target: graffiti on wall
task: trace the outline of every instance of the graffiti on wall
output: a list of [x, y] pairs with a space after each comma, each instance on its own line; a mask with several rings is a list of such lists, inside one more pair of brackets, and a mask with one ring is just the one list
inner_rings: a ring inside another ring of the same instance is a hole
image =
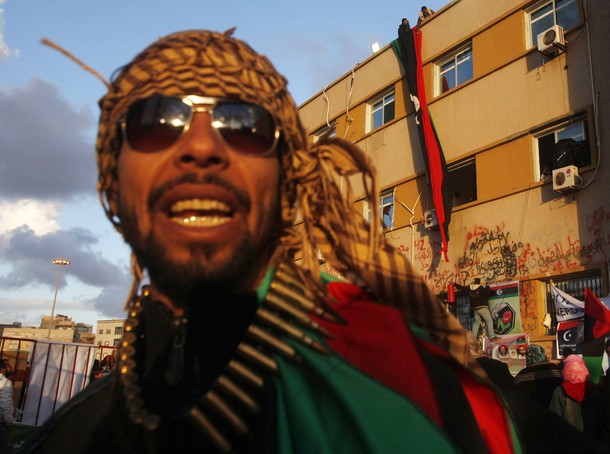
[[[555, 274], [563, 274], [575, 269], [607, 258], [607, 251], [610, 244], [610, 211], [600, 207], [587, 216], [585, 228], [592, 240], [584, 245], [573, 233], [563, 233], [558, 225], [544, 225], [537, 231], [528, 236], [528, 241], [519, 241], [503, 223], [491, 227], [475, 224], [465, 235], [465, 241], [462, 254], [451, 264], [441, 262], [440, 267], [435, 260], [440, 250], [440, 241], [436, 241], [429, 235], [417, 238], [412, 245], [401, 244], [396, 247], [397, 251], [411, 260], [414, 267], [424, 278], [430, 287], [437, 292], [446, 289], [450, 282], [467, 282], [477, 277], [486, 282], [499, 282], [525, 279], [529, 275], [550, 273]], [[550, 238], [557, 238], [549, 244], [543, 245]]]

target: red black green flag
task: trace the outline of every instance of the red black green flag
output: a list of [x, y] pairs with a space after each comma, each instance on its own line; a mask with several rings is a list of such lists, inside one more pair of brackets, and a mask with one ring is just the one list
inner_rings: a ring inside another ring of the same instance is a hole
[[413, 27], [410, 32], [401, 34], [398, 39], [392, 42], [392, 46], [402, 62], [409, 91], [410, 98], [414, 108], [420, 143], [426, 167], [428, 182], [432, 195], [433, 203], [436, 213], [442, 241], [441, 252], [447, 261], [448, 227], [451, 215], [452, 197], [447, 188], [447, 166], [439, 140], [427, 106], [421, 56], [422, 33], [418, 27]]
[[605, 336], [610, 332], [610, 309], [598, 298], [594, 294], [590, 289], [585, 288], [585, 318], [584, 339], [581, 350], [583, 357], [591, 375], [591, 379], [594, 383], [598, 382], [601, 375], [601, 367], [603, 356], [605, 340]]

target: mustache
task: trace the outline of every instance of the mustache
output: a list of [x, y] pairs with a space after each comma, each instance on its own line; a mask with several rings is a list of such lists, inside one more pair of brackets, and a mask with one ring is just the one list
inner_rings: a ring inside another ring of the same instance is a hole
[[221, 177], [216, 174], [212, 174], [198, 175], [194, 173], [187, 173], [166, 182], [160, 186], [154, 188], [151, 192], [148, 198], [148, 207], [151, 208], [157, 203], [164, 193], [179, 185], [187, 183], [216, 185], [232, 193], [239, 203], [249, 211], [252, 203], [248, 194], [244, 191], [236, 187], [230, 182]]

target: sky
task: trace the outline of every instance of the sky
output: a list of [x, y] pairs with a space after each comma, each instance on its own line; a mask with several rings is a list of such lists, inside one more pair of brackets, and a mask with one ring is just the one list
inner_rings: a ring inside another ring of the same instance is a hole
[[[108, 79], [115, 69], [128, 62], [142, 49], [160, 37], [179, 30], [206, 29], [222, 32], [236, 26], [234, 36], [248, 42], [255, 50], [266, 55], [289, 81], [289, 89], [299, 105], [371, 55], [371, 45], [376, 42], [382, 47], [394, 40], [402, 16], [415, 25], [420, 7], [426, 5], [437, 11], [450, 0], [432, 0], [422, 4], [402, 1], [372, 2], [359, 0], [344, 2], [272, 0], [212, 2], [203, 0], [168, 1], [146, 0], [0, 0], [0, 325], [20, 322], [25, 326], [38, 326], [43, 315], [50, 315], [55, 298], [55, 312], [95, 327], [96, 321], [124, 317], [123, 307], [131, 282], [129, 269], [130, 251], [103, 213], [95, 187], [97, 180], [94, 146], [99, 110], [96, 103], [105, 93], [105, 86], [100, 80], [58, 52], [40, 42], [48, 37]], [[71, 265], [60, 267], [51, 262], [57, 258], [69, 259]]]

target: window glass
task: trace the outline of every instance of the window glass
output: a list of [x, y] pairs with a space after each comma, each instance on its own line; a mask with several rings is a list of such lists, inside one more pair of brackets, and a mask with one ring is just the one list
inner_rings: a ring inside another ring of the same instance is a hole
[[443, 59], [437, 66], [438, 73], [437, 94], [443, 93], [471, 79], [473, 75], [472, 48], [470, 46], [459, 50], [448, 58]]
[[529, 17], [531, 39], [530, 46], [537, 46], [537, 36], [541, 33], [555, 25], [561, 26], [564, 30], [568, 30], [578, 24], [580, 17], [578, 0], [552, 0], [539, 3], [530, 10]]
[[118, 335], [122, 335], [123, 331], [123, 327], [121, 326], [117, 327], [115, 327], [115, 333], [113, 334]]
[[468, 203], [477, 199], [476, 172], [476, 162], [474, 158], [470, 158], [448, 166], [447, 182], [447, 186], [452, 196], [452, 206], [455, 207]]
[[384, 229], [393, 227], [394, 213], [394, 200], [393, 191], [381, 196], [380, 201], [380, 206], [382, 225]]
[[538, 179], [543, 180], [550, 178], [553, 170], [564, 167], [568, 165], [574, 165], [580, 168], [591, 164], [591, 157], [587, 133], [588, 129], [586, 119], [580, 118], [569, 122], [535, 136], [535, 144], [537, 147], [537, 162], [540, 178]]
[[373, 100], [369, 105], [370, 118], [368, 132], [377, 128], [387, 123], [395, 118], [395, 95], [393, 90], [389, 93], [387, 93]]
[[319, 140], [324, 139], [332, 138], [336, 137], [336, 125], [334, 124], [326, 125], [313, 133], [313, 143], [317, 143]]
[[[394, 227], [394, 193], [393, 188], [389, 190], [385, 191], [380, 195], [379, 203], [380, 217], [383, 229], [388, 229]], [[365, 217], [370, 223], [371, 219], [371, 210], [369, 205], [365, 203]]]

